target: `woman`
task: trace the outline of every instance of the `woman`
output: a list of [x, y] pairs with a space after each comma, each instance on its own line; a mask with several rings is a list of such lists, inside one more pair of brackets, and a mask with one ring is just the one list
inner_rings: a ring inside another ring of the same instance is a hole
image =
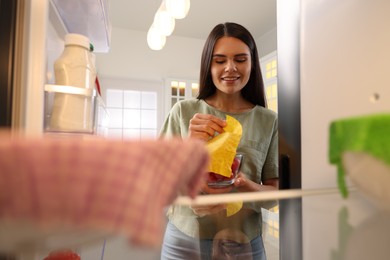
[[[226, 115], [230, 115], [240, 122], [243, 130], [241, 140], [236, 152], [244, 154], [244, 160], [238, 177], [231, 187], [219, 189], [212, 189], [205, 184], [201, 192], [205, 194], [232, 192], [254, 192], [278, 189], [278, 137], [277, 114], [267, 109], [257, 49], [254, 39], [247, 29], [237, 23], [226, 23], [216, 25], [207, 38], [202, 54], [200, 76], [200, 89], [197, 99], [187, 100], [176, 103], [170, 112], [162, 129], [162, 134], [169, 136], [180, 136], [184, 138], [196, 138], [207, 141], [223, 131]], [[257, 203], [245, 203], [242, 209], [233, 216], [226, 217], [226, 205], [222, 204], [192, 207], [172, 206], [167, 213], [169, 219], [162, 249], [162, 259], [211, 259], [214, 236], [225, 229], [234, 229], [244, 234], [249, 240], [253, 259], [266, 259], [261, 234], [261, 205]], [[240, 238], [234, 242], [230, 236], [228, 246], [238, 248]], [[235, 256], [240, 255], [240, 250], [233, 250]], [[232, 250], [226, 250], [226, 258]], [[243, 254], [247, 254], [247, 250], [243, 250]]]

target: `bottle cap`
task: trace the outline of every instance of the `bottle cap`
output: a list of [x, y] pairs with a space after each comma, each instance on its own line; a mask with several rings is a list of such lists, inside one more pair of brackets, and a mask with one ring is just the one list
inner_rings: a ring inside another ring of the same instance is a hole
[[66, 34], [65, 37], [65, 46], [68, 45], [78, 45], [88, 49], [89, 51], [90, 45], [89, 39], [85, 36], [84, 35], [71, 33], [72, 34]]

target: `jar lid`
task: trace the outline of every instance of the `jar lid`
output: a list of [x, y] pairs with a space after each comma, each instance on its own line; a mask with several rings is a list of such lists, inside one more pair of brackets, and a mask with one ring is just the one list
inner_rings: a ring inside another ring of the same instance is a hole
[[68, 45], [78, 45], [88, 49], [90, 48], [90, 44], [89, 40], [86, 36], [79, 34], [71, 33], [65, 35], [65, 46]]

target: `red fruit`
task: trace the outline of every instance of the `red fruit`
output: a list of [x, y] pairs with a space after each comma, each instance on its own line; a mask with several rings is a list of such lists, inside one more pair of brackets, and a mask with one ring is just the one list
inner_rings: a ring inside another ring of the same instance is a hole
[[208, 182], [216, 182], [230, 180], [232, 176], [230, 177], [229, 178], [213, 172], [209, 172], [208, 175]]
[[62, 250], [60, 251], [56, 251], [52, 252], [45, 258], [42, 260], [81, 260], [80, 256], [74, 252], [70, 250]]
[[232, 172], [234, 175], [237, 174], [238, 168], [239, 170], [240, 160], [238, 158], [234, 158], [231, 168], [232, 170]]

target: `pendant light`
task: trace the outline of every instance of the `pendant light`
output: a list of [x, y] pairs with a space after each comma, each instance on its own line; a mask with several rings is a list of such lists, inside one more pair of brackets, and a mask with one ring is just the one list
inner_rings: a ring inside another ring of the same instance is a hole
[[166, 36], [161, 34], [160, 30], [153, 24], [148, 31], [147, 36], [147, 42], [150, 49], [155, 50], [160, 50], [165, 46], [166, 40]]
[[175, 27], [175, 20], [172, 16], [167, 10], [165, 4], [164, 0], [156, 13], [154, 19], [154, 26], [159, 30], [161, 34], [167, 36], [171, 35]]
[[149, 30], [147, 34], [147, 42], [149, 47], [153, 50], [161, 50], [164, 46], [166, 42], [166, 37], [171, 35], [175, 27], [175, 19], [181, 19], [185, 17], [188, 13], [190, 6], [190, 0], [162, 0], [162, 2], [154, 17], [153, 23]]
[[166, 8], [173, 18], [178, 19], [182, 19], [186, 17], [189, 11], [190, 7], [190, 0], [165, 0], [166, 4]]

